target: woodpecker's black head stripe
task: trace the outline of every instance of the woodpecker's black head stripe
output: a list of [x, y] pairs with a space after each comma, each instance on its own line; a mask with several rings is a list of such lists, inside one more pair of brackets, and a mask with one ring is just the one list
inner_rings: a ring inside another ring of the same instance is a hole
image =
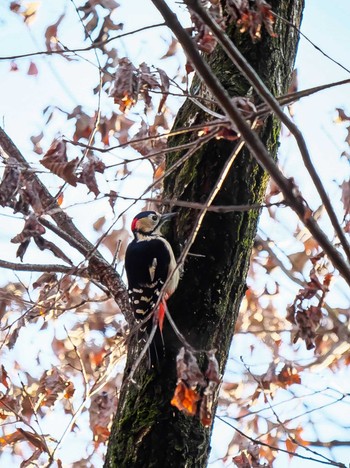
[[138, 214], [133, 218], [136, 219], [141, 219], [149, 216], [150, 215], [157, 215], [157, 213], [153, 211], [145, 211], [143, 212], [142, 212]]

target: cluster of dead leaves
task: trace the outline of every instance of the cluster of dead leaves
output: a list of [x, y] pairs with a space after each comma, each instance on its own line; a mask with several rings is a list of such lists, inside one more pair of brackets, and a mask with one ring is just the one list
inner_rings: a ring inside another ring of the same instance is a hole
[[153, 73], [149, 66], [144, 62], [137, 67], [127, 58], [125, 57], [120, 59], [115, 75], [110, 87], [109, 94], [119, 106], [120, 111], [124, 113], [135, 105], [140, 97], [148, 108], [151, 104], [152, 99], [149, 93], [152, 90], [159, 90], [163, 93], [158, 108], [158, 113], [161, 113], [167, 99], [170, 83], [168, 76], [162, 69], [158, 68]]
[[[11, 239], [11, 243], [20, 244], [16, 255], [22, 260], [32, 238], [40, 250], [48, 249], [56, 256], [68, 263], [72, 264], [71, 260], [53, 243], [41, 237], [46, 231], [43, 225], [39, 222], [38, 217], [44, 213], [44, 209], [41, 202], [41, 188], [37, 181], [15, 159], [10, 157], [5, 161], [6, 165], [0, 185], [0, 205], [11, 207], [15, 213], [20, 212], [26, 216], [25, 223], [22, 231]], [[30, 212], [30, 208], [33, 208], [34, 212]]]
[[[95, 302], [89, 303], [91, 284], [66, 275], [59, 279], [56, 274], [44, 273], [33, 284], [33, 288], [39, 291], [39, 297], [31, 308], [29, 298], [35, 296], [35, 290], [28, 296], [28, 291], [19, 282], [16, 287], [12, 284], [0, 289], [0, 314], [4, 330], [1, 337], [3, 345], [23, 351], [21, 343], [17, 343], [18, 331], [25, 325], [24, 321], [32, 322], [38, 318], [34, 312], [40, 309], [45, 311], [45, 315], [40, 315], [43, 329], [47, 327], [48, 312], [56, 308], [65, 311], [76, 307], [75, 314], [83, 313], [80, 304], [85, 303], [84, 333], [81, 329], [81, 323], [78, 319], [75, 326], [69, 331], [69, 335], [62, 338], [52, 337], [52, 348], [60, 364], [47, 370], [43, 370], [40, 377], [33, 377], [30, 370], [21, 368], [18, 363], [8, 369], [6, 365], [0, 365], [0, 418], [1, 424], [0, 447], [11, 446], [18, 443], [27, 443], [26, 456], [31, 453], [30, 457], [24, 460], [21, 466], [31, 466], [43, 453], [47, 456], [57, 442], [51, 435], [35, 431], [35, 425], [30, 425], [33, 415], [38, 422], [55, 411], [62, 411], [74, 418], [76, 397], [81, 400], [81, 395], [76, 395], [73, 380], [79, 375], [92, 388], [96, 387], [90, 403], [85, 410], [88, 414], [95, 447], [106, 442], [109, 435], [111, 419], [116, 409], [115, 387], [121, 384], [121, 373], [118, 379], [111, 379], [111, 373], [125, 351], [119, 322], [121, 314], [114, 301], [102, 302], [94, 306]], [[86, 335], [90, 330], [103, 332], [104, 340], [98, 345], [86, 340]], [[105, 335], [106, 327], [114, 327], [118, 337], [107, 339]], [[10, 379], [16, 374], [20, 368], [22, 384]], [[78, 431], [75, 424], [70, 430]], [[39, 368], [39, 356], [33, 356], [37, 360]], [[92, 295], [96, 302], [98, 297]], [[19, 321], [16, 317], [22, 317]]]
[[[190, 31], [197, 45], [199, 50], [205, 53], [211, 53], [214, 49], [217, 43], [217, 40], [210, 29], [189, 7], [189, 10], [193, 26]], [[212, 1], [207, 4], [206, 8], [211, 17], [219, 24], [224, 28], [224, 22], [222, 8], [220, 2]], [[193, 71], [189, 69], [188, 71]]]
[[[122, 29], [123, 23], [115, 24], [111, 18], [111, 13], [120, 6], [115, 0], [102, 0], [98, 1], [94, 0], [88, 0], [85, 4], [79, 7], [78, 11], [82, 12], [82, 21], [84, 22], [85, 38], [91, 37], [92, 34], [96, 32], [96, 37], [94, 37], [94, 42], [101, 47], [103, 47], [103, 43], [109, 38], [109, 31], [114, 31]], [[101, 26], [101, 17], [96, 8], [98, 5], [108, 12], [104, 17]]]
[[[0, 420], [6, 422], [15, 417], [24, 422], [34, 411], [37, 417], [44, 414], [61, 400], [67, 414], [72, 412], [72, 406], [70, 402], [75, 392], [74, 384], [60, 371], [55, 367], [45, 372], [37, 383], [17, 389], [11, 382], [3, 364], [0, 370], [0, 380], [6, 391], [0, 395]], [[90, 424], [93, 435], [95, 446], [108, 440], [112, 417], [116, 409], [117, 401], [114, 388], [107, 391], [101, 391], [92, 397], [89, 410]], [[35, 449], [29, 459], [23, 461], [22, 466], [29, 466], [43, 453], [49, 453], [47, 440], [45, 435], [34, 431], [32, 426], [27, 428], [17, 427], [15, 431], [0, 436], [0, 448], [23, 441], [28, 442]]]
[[182, 347], [177, 356], [177, 383], [171, 404], [176, 407], [181, 411], [191, 416], [198, 416], [201, 422], [205, 427], [209, 427], [212, 422], [212, 408], [215, 396], [220, 380], [220, 375], [218, 363], [215, 357], [215, 350], [211, 350], [207, 354], [208, 363], [206, 371], [203, 373], [200, 369], [196, 358], [191, 350]]
[[118, 401], [115, 393], [115, 389], [111, 388], [109, 392], [105, 390], [93, 396], [89, 412], [90, 420], [90, 427], [92, 430], [95, 444], [103, 443], [107, 442], [110, 435], [110, 428], [112, 421], [112, 417], [116, 410]]
[[[64, 399], [68, 400], [71, 399], [75, 391], [73, 383], [55, 368], [45, 372], [38, 383], [20, 387], [16, 387], [11, 381], [6, 371], [4, 366], [1, 367], [1, 382], [5, 388], [5, 392], [0, 395], [0, 419], [6, 423], [13, 419], [20, 421], [25, 425], [27, 420], [34, 413], [38, 416], [41, 412], [43, 407], [51, 408], [58, 400]], [[18, 427], [14, 432], [3, 434], [0, 438], [0, 447], [13, 444], [24, 440], [36, 449], [29, 459], [23, 462], [20, 466], [30, 466], [31, 462], [38, 459], [42, 453], [49, 453], [47, 441], [44, 435], [34, 431], [33, 427], [28, 424], [27, 428]]]
[[[228, 0], [226, 3], [226, 13], [228, 16], [228, 21], [237, 25], [241, 33], [248, 32], [254, 43], [261, 39], [262, 26], [264, 26], [270, 36], [276, 37], [273, 28], [275, 21], [275, 17], [271, 9], [271, 5], [264, 0], [256, 0], [251, 7], [249, 0]], [[199, 50], [205, 53], [211, 53], [217, 44], [217, 40], [210, 29], [189, 7], [189, 10], [193, 26], [190, 30]], [[205, 7], [212, 18], [224, 29], [227, 21], [224, 16], [220, 2], [212, 0], [206, 3]], [[188, 65], [188, 72], [192, 71], [191, 66]]]
[[270, 395], [272, 395], [276, 387], [286, 388], [294, 384], [301, 384], [301, 378], [295, 366], [291, 363], [285, 363], [281, 370], [277, 370], [276, 362], [272, 361], [269, 366], [267, 370], [262, 376], [253, 376], [259, 383], [256, 393], [253, 395], [252, 399], [258, 396], [262, 390], [269, 390]]
[[[111, 137], [117, 138], [120, 145], [125, 145], [130, 139], [129, 131], [135, 123], [133, 119], [128, 119], [125, 115], [112, 112], [108, 115], [102, 114], [96, 119], [97, 115], [90, 115], [84, 111], [82, 106], [78, 104], [72, 111], [67, 112], [58, 107], [50, 106], [44, 109], [43, 113], [46, 118], [47, 123], [52, 119], [56, 109], [67, 115], [67, 120], [75, 119], [75, 129], [72, 138], [74, 142], [84, 139], [89, 140], [95, 130], [100, 136], [101, 141], [105, 146], [109, 146]], [[34, 146], [33, 151], [40, 155], [43, 153], [40, 142], [44, 135], [41, 131], [40, 135], [30, 137]]]
[[[137, 151], [143, 156], [147, 156], [150, 162], [154, 162], [157, 167], [164, 161], [164, 156], [161, 152], [167, 147], [166, 138], [160, 137], [158, 129], [159, 125], [166, 129], [167, 124], [164, 119], [160, 119], [156, 117], [153, 125], [149, 125], [144, 121], [142, 121], [138, 132], [134, 135], [130, 141], [130, 146]], [[158, 153], [158, 156], [150, 157], [154, 153]]]
[[61, 259], [71, 265], [73, 264], [71, 260], [53, 243], [42, 237], [42, 236], [46, 231], [43, 225], [39, 221], [34, 213], [32, 213], [26, 218], [23, 230], [21, 232], [11, 239], [11, 243], [20, 244], [18, 250], [17, 248], [16, 257], [19, 257], [23, 262], [23, 257], [32, 239], [40, 250], [49, 250], [57, 257]]
[[94, 193], [96, 197], [100, 194], [96, 179], [96, 173], [100, 173], [103, 174], [105, 170], [105, 164], [98, 158], [94, 155], [89, 153], [87, 156], [87, 160], [82, 166], [79, 175], [76, 171], [79, 163], [79, 158], [68, 161], [66, 143], [60, 139], [55, 139], [41, 161], [41, 164], [69, 184], [76, 187], [78, 182], [86, 185], [90, 192]]
[[266, 30], [271, 37], [276, 37], [273, 27], [275, 22], [275, 17], [271, 9], [271, 5], [264, 0], [256, 0], [251, 8], [249, 0], [227, 0], [227, 11], [230, 17], [231, 21], [235, 23], [239, 28], [241, 33], [248, 32], [253, 42], [255, 42], [261, 39], [262, 26], [265, 26]]
[[[326, 295], [329, 290], [330, 283], [333, 275], [329, 273], [325, 274], [323, 280], [319, 279], [314, 266], [311, 270], [310, 274], [310, 278], [305, 287], [300, 290], [293, 303], [288, 307], [287, 314], [287, 320], [296, 326], [296, 333], [293, 340], [293, 344], [300, 338], [305, 341], [306, 347], [309, 350], [315, 348], [317, 343], [317, 330], [320, 325], [323, 315], [322, 309]], [[316, 305], [310, 304], [310, 300], [317, 297], [317, 301]], [[312, 259], [314, 265], [323, 254]]]
[[260, 445], [252, 443], [248, 445], [246, 450], [242, 451], [237, 455], [232, 458], [232, 460], [237, 468], [270, 468], [273, 466], [269, 463], [261, 463], [260, 458]]

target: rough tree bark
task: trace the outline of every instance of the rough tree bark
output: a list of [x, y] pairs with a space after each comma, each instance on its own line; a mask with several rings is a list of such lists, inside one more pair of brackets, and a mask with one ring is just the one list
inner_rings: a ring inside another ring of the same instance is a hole
[[[169, 302], [169, 309], [178, 327], [192, 346], [198, 349], [217, 349], [217, 356], [222, 373], [225, 366], [240, 304], [246, 289], [245, 282], [259, 215], [257, 210], [223, 214], [208, 212], [190, 253], [199, 254], [187, 258], [179, 288]], [[206, 467], [210, 448], [211, 428], [204, 428], [197, 418], [188, 417], [170, 405], [176, 382], [176, 371], [175, 360], [180, 344], [166, 324], [164, 334], [166, 354], [159, 371], [151, 371], [142, 365], [135, 376], [137, 384], [129, 383], [123, 387], [120, 398], [119, 409], [114, 422], [105, 463], [105, 467]], [[273, 38], [264, 33], [260, 42], [254, 44], [246, 34], [242, 35], [233, 27], [228, 31], [232, 39], [272, 92], [277, 96], [286, 93], [292, 72], [299, 34], [288, 23], [278, 20], [276, 26], [277, 37]], [[226, 140], [213, 140], [198, 151], [187, 163], [166, 179], [163, 197], [205, 203], [207, 198], [235, 144]], [[263, 199], [268, 177], [246, 150], [242, 150], [214, 202], [218, 205], [235, 205], [260, 203]], [[232, 96], [245, 96], [250, 93], [250, 86], [226, 57], [218, 46], [209, 60], [212, 69]], [[196, 211], [185, 208], [179, 211], [176, 224], [168, 234], [177, 256], [185, 244], [197, 215]], [[297, 26], [300, 25], [304, 1], [275, 0], [270, 2], [275, 13]], [[174, 128], [184, 127], [204, 122], [204, 116], [193, 102], [188, 99], [179, 111]], [[268, 118], [259, 134], [272, 155], [276, 155], [278, 145], [279, 125], [273, 118]], [[197, 94], [206, 93], [205, 86], [195, 79], [191, 91]], [[182, 153], [174, 152], [167, 158], [168, 168], [181, 157]], [[182, 135], [169, 142], [174, 146], [188, 141], [188, 135]], [[126, 374], [135, 356], [135, 347], [131, 343]]]

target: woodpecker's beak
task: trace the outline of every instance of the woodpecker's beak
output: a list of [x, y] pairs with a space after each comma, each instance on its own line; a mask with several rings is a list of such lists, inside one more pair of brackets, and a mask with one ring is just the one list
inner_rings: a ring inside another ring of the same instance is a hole
[[176, 216], [177, 216], [178, 213], [176, 212], [172, 212], [174, 213], [170, 213], [162, 214], [161, 216], [159, 225], [162, 225], [168, 221], [172, 218]]

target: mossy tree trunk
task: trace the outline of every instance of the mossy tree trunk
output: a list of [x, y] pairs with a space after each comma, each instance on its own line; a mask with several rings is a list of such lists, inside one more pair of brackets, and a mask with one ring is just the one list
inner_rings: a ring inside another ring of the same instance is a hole
[[[191, 251], [192, 255], [187, 258], [179, 287], [169, 302], [169, 309], [178, 327], [192, 346], [198, 349], [216, 349], [221, 371], [224, 370], [240, 304], [246, 289], [245, 283], [252, 246], [256, 232], [259, 214], [257, 210], [224, 214], [212, 213], [207, 214]], [[169, 327], [165, 324], [164, 337], [167, 354], [158, 371], [152, 371], [141, 365], [135, 377], [137, 384], [131, 383], [123, 387], [118, 411], [112, 429], [105, 466], [119, 468], [128, 467], [187, 467], [200, 468], [206, 466], [210, 449], [211, 428], [204, 428], [196, 417], [192, 418], [181, 413], [170, 404], [176, 383], [176, 355], [180, 346]], [[298, 39], [297, 31], [284, 22], [278, 21], [276, 27], [277, 37], [273, 38], [264, 33], [261, 42], [253, 44], [247, 35], [242, 35], [232, 28], [231, 36], [249, 62], [257, 71], [266, 84], [275, 95], [286, 93], [292, 72]], [[225, 140], [213, 140], [198, 151], [185, 165], [166, 179], [164, 197], [204, 203], [236, 143]], [[242, 150], [235, 162], [214, 202], [218, 205], [254, 204], [263, 202], [268, 177], [246, 150]], [[232, 96], [246, 96], [249, 92], [250, 86], [229, 61], [218, 47], [210, 58], [210, 66]], [[176, 222], [169, 236], [177, 256], [185, 244], [192, 229], [197, 212], [186, 208], [180, 210]], [[277, 14], [296, 25], [300, 25], [304, 1], [275, 0], [269, 3]], [[185, 127], [203, 122], [204, 116], [189, 99], [179, 111], [174, 128]], [[259, 134], [272, 155], [276, 155], [278, 145], [279, 125], [273, 118], [268, 118]], [[186, 133], [173, 139], [170, 144], [174, 146], [189, 141]], [[182, 153], [174, 152], [167, 158], [168, 168], [181, 157]], [[197, 94], [205, 93], [205, 86], [194, 80], [193, 89]], [[129, 351], [127, 370], [131, 367], [135, 351], [132, 344]]]

